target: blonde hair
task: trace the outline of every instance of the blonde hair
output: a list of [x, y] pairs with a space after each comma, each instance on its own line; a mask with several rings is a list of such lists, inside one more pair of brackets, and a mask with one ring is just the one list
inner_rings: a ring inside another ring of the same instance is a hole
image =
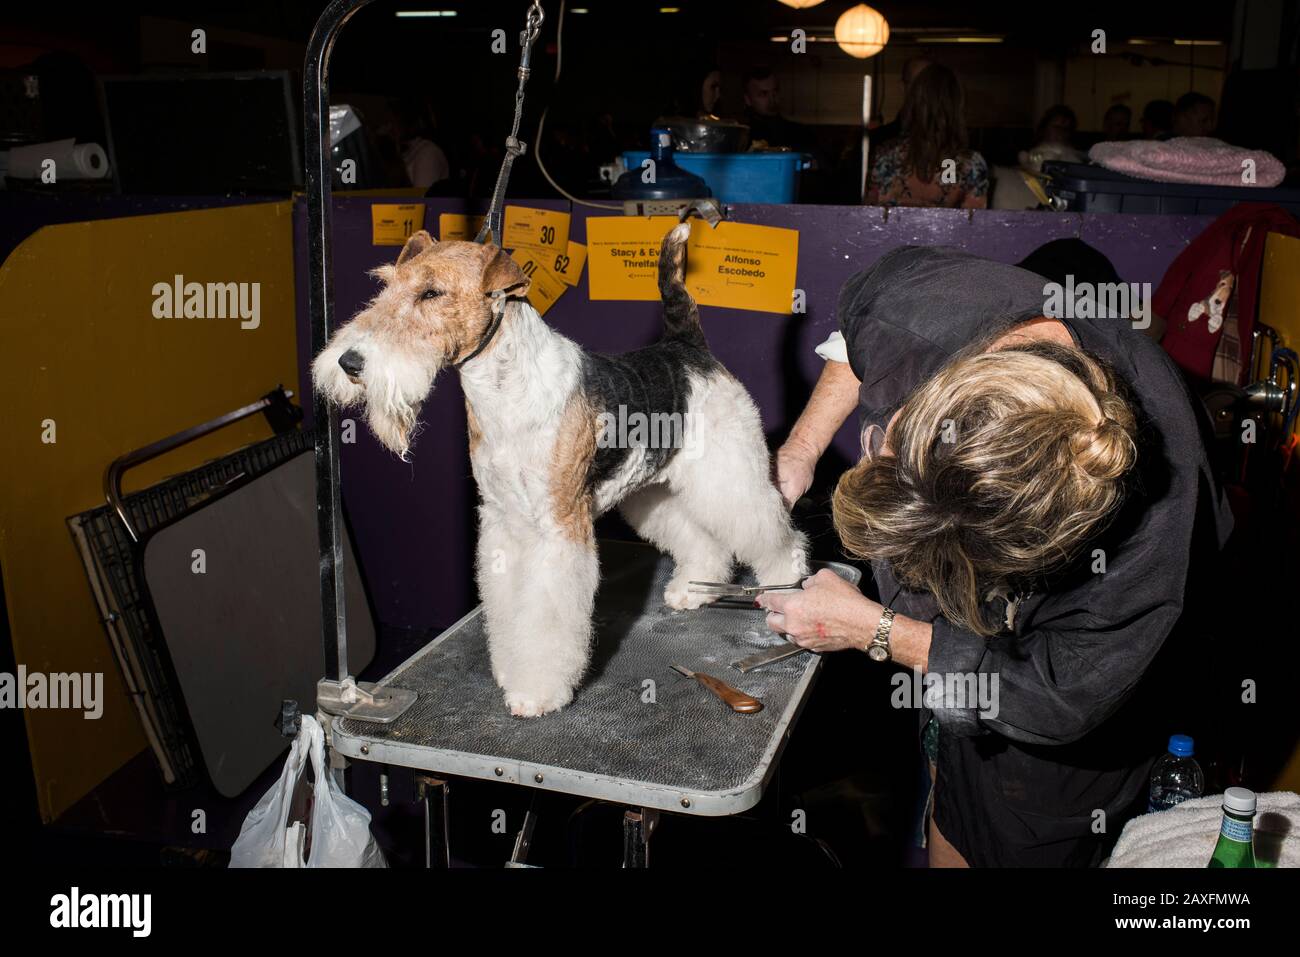
[[947, 620], [982, 635], [996, 634], [982, 608], [989, 591], [1000, 586], [1020, 588], [1064, 567], [1108, 522], [1124, 498], [1125, 478], [1136, 461], [1135, 416], [1112, 371], [1101, 361], [1079, 350], [1049, 342], [1036, 342], [1000, 350], [960, 354], [909, 396], [887, 433], [888, 452], [861, 462], [842, 476], [832, 498], [835, 525], [846, 551], [861, 558], [886, 561], [904, 587], [931, 592]]

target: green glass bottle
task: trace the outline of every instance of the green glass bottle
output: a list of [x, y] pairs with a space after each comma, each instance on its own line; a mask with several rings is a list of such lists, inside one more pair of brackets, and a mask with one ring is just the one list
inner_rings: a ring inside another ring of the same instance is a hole
[[1226, 790], [1223, 801], [1223, 815], [1219, 838], [1209, 863], [1208, 868], [1252, 868], [1256, 867], [1253, 849], [1253, 820], [1256, 813], [1256, 794], [1247, 788], [1233, 787]]

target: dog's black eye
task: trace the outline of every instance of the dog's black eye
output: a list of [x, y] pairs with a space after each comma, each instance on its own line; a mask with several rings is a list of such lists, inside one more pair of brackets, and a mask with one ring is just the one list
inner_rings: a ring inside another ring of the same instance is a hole
[[421, 294], [420, 299], [423, 300], [431, 300], [443, 295], [443, 291], [436, 289], [428, 289]]

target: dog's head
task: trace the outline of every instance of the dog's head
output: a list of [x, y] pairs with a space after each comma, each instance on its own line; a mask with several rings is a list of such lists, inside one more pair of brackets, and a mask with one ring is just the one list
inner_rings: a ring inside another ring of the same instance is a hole
[[1232, 292], [1234, 277], [1232, 272], [1222, 269], [1219, 274], [1219, 279], [1214, 290], [1208, 298], [1212, 311], [1221, 312], [1227, 304]]
[[384, 285], [363, 311], [339, 329], [313, 363], [314, 387], [340, 407], [364, 404], [370, 429], [383, 445], [405, 459], [414, 433], [421, 405], [430, 392], [437, 374], [447, 365], [456, 363], [471, 355], [499, 320], [507, 299], [526, 295], [530, 280], [507, 253], [495, 245], [456, 241], [438, 242], [422, 230], [409, 237], [395, 264], [381, 266], [372, 273]]

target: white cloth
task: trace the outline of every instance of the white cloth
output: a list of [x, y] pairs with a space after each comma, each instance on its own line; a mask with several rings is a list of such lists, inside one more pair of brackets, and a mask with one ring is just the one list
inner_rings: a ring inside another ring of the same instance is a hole
[[450, 177], [450, 170], [448, 160], [443, 150], [430, 140], [418, 136], [410, 142], [403, 154], [403, 161], [412, 186], [426, 188]]
[[[1207, 867], [1217, 842], [1222, 815], [1223, 794], [1186, 801], [1167, 810], [1141, 815], [1126, 825], [1106, 866], [1110, 868]], [[1254, 845], [1257, 860], [1277, 861], [1277, 867], [1300, 867], [1300, 794], [1283, 791], [1258, 794]]]
[[838, 330], [833, 332], [826, 340], [815, 348], [816, 354], [826, 360], [848, 363], [847, 346], [842, 334]]

